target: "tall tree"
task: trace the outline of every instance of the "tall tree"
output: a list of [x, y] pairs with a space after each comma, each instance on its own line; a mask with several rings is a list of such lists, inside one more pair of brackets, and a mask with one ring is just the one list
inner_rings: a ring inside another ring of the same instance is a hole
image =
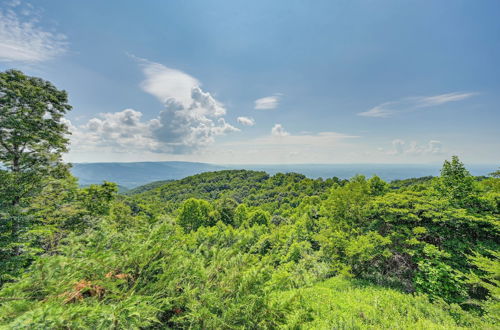
[[461, 207], [465, 207], [469, 206], [474, 193], [474, 179], [464, 165], [459, 159], [458, 156], [453, 156], [451, 161], [445, 160], [445, 161], [441, 170], [441, 175], [437, 189], [441, 194], [446, 197], [455, 205]]
[[63, 152], [67, 151], [68, 140], [66, 136], [69, 132], [67, 127], [63, 121], [64, 114], [72, 108], [68, 103], [67, 93], [58, 89], [51, 83], [40, 78], [30, 77], [17, 70], [8, 70], [0, 74], [0, 163], [8, 170], [4, 170], [1, 177], [5, 183], [9, 183], [8, 191], [3, 193], [3, 201], [7, 198], [12, 206], [18, 205], [24, 197], [36, 191], [37, 185], [44, 176], [56, 174], [64, 167], [61, 158]]
[[28, 76], [17, 70], [0, 71], [0, 284], [23, 270], [30, 263], [32, 251], [26, 234], [34, 223], [27, 209], [31, 198], [39, 194], [47, 180], [68, 175], [68, 166], [63, 164], [61, 157], [63, 152], [67, 151], [69, 131], [63, 120], [64, 114], [71, 109], [66, 92], [59, 90], [51, 83], [42, 79]]

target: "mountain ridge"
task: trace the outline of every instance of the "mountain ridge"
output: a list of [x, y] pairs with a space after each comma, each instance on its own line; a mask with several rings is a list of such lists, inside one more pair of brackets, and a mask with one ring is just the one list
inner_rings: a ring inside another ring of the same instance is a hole
[[[126, 188], [131, 189], [158, 181], [178, 180], [193, 175], [202, 173], [222, 170], [237, 169], [264, 171], [272, 175], [278, 173], [299, 173], [311, 178], [325, 178], [337, 177], [341, 179], [348, 179], [357, 174], [368, 176], [377, 175], [386, 181], [439, 175], [440, 165], [436, 164], [298, 164], [254, 165], [225, 165], [197, 162], [172, 161], [152, 162], [107, 162], [85, 163], [73, 163], [72, 172], [79, 180], [82, 186], [110, 181]], [[495, 170], [497, 166], [493, 164], [477, 164], [469, 166], [472, 175], [486, 175]]]

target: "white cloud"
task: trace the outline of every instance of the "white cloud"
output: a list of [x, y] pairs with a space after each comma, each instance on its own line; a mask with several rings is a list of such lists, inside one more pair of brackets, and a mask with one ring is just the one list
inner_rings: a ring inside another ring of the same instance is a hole
[[12, 2], [9, 9], [4, 10], [0, 10], [0, 61], [7, 62], [27, 62], [31, 63], [45, 61], [53, 58], [64, 53], [67, 48], [66, 36], [50, 32], [45, 30], [39, 26], [39, 19], [32, 17], [34, 16], [31, 8], [20, 8], [20, 15], [15, 11], [20, 4], [16, 2]]
[[443, 153], [442, 148], [442, 143], [439, 141], [435, 140], [431, 140], [428, 144], [428, 151], [432, 154], [441, 154]]
[[189, 153], [213, 143], [216, 136], [240, 130], [226, 122], [223, 116], [227, 113], [224, 105], [218, 101], [209, 93], [202, 90], [200, 81], [184, 72], [170, 68], [158, 63], [136, 58], [139, 62], [146, 79], [139, 85], [146, 92], [154, 96], [165, 105], [165, 109], [160, 112], [159, 118], [160, 126], [154, 130], [153, 135], [163, 146], [162, 151], [172, 153]]
[[253, 126], [255, 124], [255, 120], [253, 118], [245, 117], [238, 117], [237, 120], [237, 122], [245, 126]]
[[374, 117], [388, 117], [392, 115], [395, 111], [388, 108], [391, 105], [395, 103], [396, 102], [387, 102], [370, 109], [369, 111], [358, 113], [359, 116]]
[[320, 147], [328, 147], [336, 145], [339, 142], [346, 139], [359, 138], [359, 136], [350, 135], [334, 132], [320, 132], [316, 134], [311, 133], [305, 134], [299, 134], [295, 135], [287, 132], [281, 124], [275, 124], [271, 130], [271, 134], [266, 136], [259, 137], [254, 139], [229, 143], [226, 144], [237, 146], [248, 145], [256, 147], [273, 146]]
[[183, 72], [168, 68], [160, 64], [138, 59], [146, 79], [140, 84], [143, 89], [163, 102], [165, 107], [156, 118], [146, 121], [142, 121], [142, 113], [132, 109], [126, 109], [120, 112], [99, 114], [99, 117], [90, 119], [87, 123], [77, 126], [71, 125], [70, 128], [73, 133], [72, 141], [75, 148], [81, 150], [101, 149], [116, 152], [148, 152], [174, 154], [187, 154], [192, 153], [215, 142], [215, 137], [240, 130], [225, 121], [223, 116], [227, 112], [223, 105], [212, 97], [210, 93], [203, 91], [196, 79]]
[[[427, 143], [423, 145], [418, 144], [415, 140], [407, 144], [404, 140], [396, 139], [391, 142], [392, 146], [392, 149], [385, 152], [386, 154], [391, 155], [442, 155], [443, 153], [442, 142], [435, 140], [431, 140]], [[378, 149], [383, 152], [385, 151], [381, 148]]]
[[146, 78], [140, 85], [144, 91], [156, 97], [160, 102], [165, 103], [170, 99], [174, 99], [178, 102], [180, 102], [185, 106], [190, 106], [192, 99], [192, 90], [200, 86], [200, 82], [195, 78], [181, 71], [167, 67], [161, 64], [134, 57], [139, 63]]
[[433, 96], [427, 97], [418, 97], [414, 99], [418, 103], [418, 107], [429, 107], [444, 104], [450, 102], [454, 102], [463, 100], [471, 97], [477, 95], [477, 93], [465, 93], [453, 92], [455, 93], [450, 93]]
[[237, 128], [227, 123], [222, 116], [226, 112], [209, 93], [204, 93], [198, 86], [192, 89], [191, 104], [186, 106], [174, 99], [167, 100], [165, 110], [161, 111], [159, 119], [161, 125], [154, 132], [155, 138], [163, 143], [167, 147], [165, 152], [176, 153], [188, 153], [196, 151], [199, 147], [205, 147], [211, 144], [215, 141], [215, 137], [221, 135], [231, 132], [240, 131]]
[[392, 141], [393, 150], [389, 151], [389, 154], [400, 154], [404, 153], [404, 146], [405, 142], [403, 140], [399, 139], [396, 139]]
[[266, 110], [273, 109], [277, 108], [278, 105], [280, 100], [281, 94], [274, 94], [276, 95], [260, 98], [256, 100], [255, 99], [255, 104], [254, 109], [261, 110]]
[[468, 93], [453, 92], [455, 93], [439, 94], [441, 95], [418, 97], [410, 97], [395, 101], [386, 102], [374, 107], [371, 109], [365, 112], [358, 113], [359, 116], [383, 118], [392, 116], [398, 113], [415, 111], [421, 108], [425, 108], [438, 106], [446, 103], [460, 101], [471, 97], [478, 94], [470, 92]]
[[66, 122], [72, 134], [70, 138], [72, 151], [82, 152], [87, 151], [98, 151], [118, 153], [144, 151], [149, 151], [153, 152], [161, 149], [161, 145], [154, 137], [153, 132], [160, 127], [160, 123], [158, 119], [154, 119], [147, 121], [141, 121], [142, 113], [132, 109], [126, 109], [120, 112], [110, 113], [104, 113], [95, 118], [91, 119], [83, 125], [73, 125], [68, 119]]
[[289, 133], [285, 131], [284, 127], [280, 124], [275, 124], [271, 130], [271, 135], [277, 137], [281, 137], [288, 136], [289, 134]]

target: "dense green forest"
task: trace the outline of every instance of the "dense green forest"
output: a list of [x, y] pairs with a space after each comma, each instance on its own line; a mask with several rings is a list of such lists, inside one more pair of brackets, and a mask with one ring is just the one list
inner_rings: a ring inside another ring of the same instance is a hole
[[69, 109], [66, 94], [42, 79], [29, 77], [18, 71], [11, 70], [0, 74], [0, 204], [0, 328], [79, 329], [193, 328], [200, 329], [267, 328], [355, 329], [405, 328], [420, 329], [497, 328], [500, 321], [500, 265], [499, 258], [500, 172], [479, 178], [472, 177], [457, 157], [444, 162], [440, 176], [385, 182], [377, 177], [311, 179], [295, 173], [270, 175], [264, 172], [237, 170], [209, 172], [174, 181], [151, 184], [119, 195], [117, 185], [109, 182], [81, 188], [61, 158], [68, 146], [67, 129], [62, 119]]

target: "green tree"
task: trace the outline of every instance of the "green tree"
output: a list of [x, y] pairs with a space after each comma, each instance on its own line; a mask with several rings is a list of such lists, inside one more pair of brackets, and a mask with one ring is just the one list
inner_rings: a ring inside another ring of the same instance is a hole
[[271, 217], [269, 213], [269, 212], [259, 209], [257, 209], [249, 214], [248, 217], [248, 222], [249, 226], [258, 225], [269, 225]]
[[379, 177], [375, 175], [373, 177], [368, 180], [368, 185], [369, 183], [371, 195], [382, 195], [389, 190], [389, 185], [385, 182]]
[[496, 178], [500, 178], [500, 169], [497, 170], [489, 174], [491, 176]]
[[457, 156], [453, 156], [451, 161], [445, 160], [445, 161], [441, 170], [441, 176], [437, 186], [438, 191], [445, 197], [449, 199], [451, 203], [459, 207], [464, 207], [469, 206], [474, 193], [474, 179], [467, 170], [464, 165]]
[[219, 220], [226, 224], [229, 224], [234, 226], [236, 224], [235, 219], [235, 213], [237, 206], [238, 208], [238, 204], [235, 200], [228, 198], [224, 198], [219, 200], [218, 200], [215, 205]]
[[248, 210], [246, 205], [244, 204], [239, 204], [235, 210], [234, 215], [234, 224], [237, 228], [238, 227], [242, 225], [246, 222], [248, 215]]
[[186, 233], [197, 229], [202, 226], [214, 225], [212, 216], [211, 218], [212, 205], [207, 201], [191, 198], [185, 201], [184, 201], [180, 209], [179, 214], [177, 220], [179, 225], [183, 228]]
[[63, 165], [61, 158], [63, 152], [67, 151], [69, 130], [63, 120], [64, 114], [71, 109], [67, 99], [67, 92], [59, 90], [49, 82], [39, 78], [27, 76], [18, 70], [8, 70], [0, 74], [0, 162], [6, 169], [1, 172], [2, 181], [0, 205], [4, 207], [20, 205], [22, 199], [36, 194], [43, 187], [41, 183], [47, 175], [58, 176], [67, 174], [67, 167]]
[[349, 226], [366, 222], [364, 210], [366, 204], [370, 198], [370, 186], [365, 177], [361, 175], [357, 175], [350, 180], [349, 182], [342, 186], [334, 186], [331, 190], [330, 194], [323, 207], [322, 213], [326, 215], [332, 224], [338, 225]]
[[[61, 155], [67, 150], [69, 130], [63, 120], [64, 114], [71, 109], [67, 97], [67, 92], [59, 90], [49, 82], [39, 78], [27, 76], [18, 70], [8, 70], [0, 74], [0, 162], [22, 182], [28, 174], [31, 181], [36, 180], [42, 175], [52, 173], [62, 164]], [[14, 195], [12, 201], [13, 206], [18, 204], [23, 195]]]
[[105, 182], [101, 185], [96, 185], [94, 184], [81, 190], [80, 193], [79, 199], [84, 208], [88, 211], [90, 215], [98, 216], [99, 215], [108, 215], [110, 210], [110, 204], [113, 200], [118, 190], [117, 184], [110, 182]]
[[68, 167], [62, 163], [61, 157], [63, 152], [67, 151], [68, 140], [66, 136], [69, 132], [63, 120], [63, 115], [72, 108], [67, 102], [67, 92], [59, 90], [49, 82], [39, 78], [28, 76], [17, 70], [10, 70], [0, 73], [0, 163], [3, 167], [0, 171], [0, 235], [0, 262], [1, 276], [4, 272], [15, 273], [15, 269], [20, 269], [26, 260], [22, 255], [28, 255], [24, 235], [33, 222], [26, 210], [30, 198], [37, 195], [44, 188], [44, 182], [50, 177], [63, 177], [68, 175]]

